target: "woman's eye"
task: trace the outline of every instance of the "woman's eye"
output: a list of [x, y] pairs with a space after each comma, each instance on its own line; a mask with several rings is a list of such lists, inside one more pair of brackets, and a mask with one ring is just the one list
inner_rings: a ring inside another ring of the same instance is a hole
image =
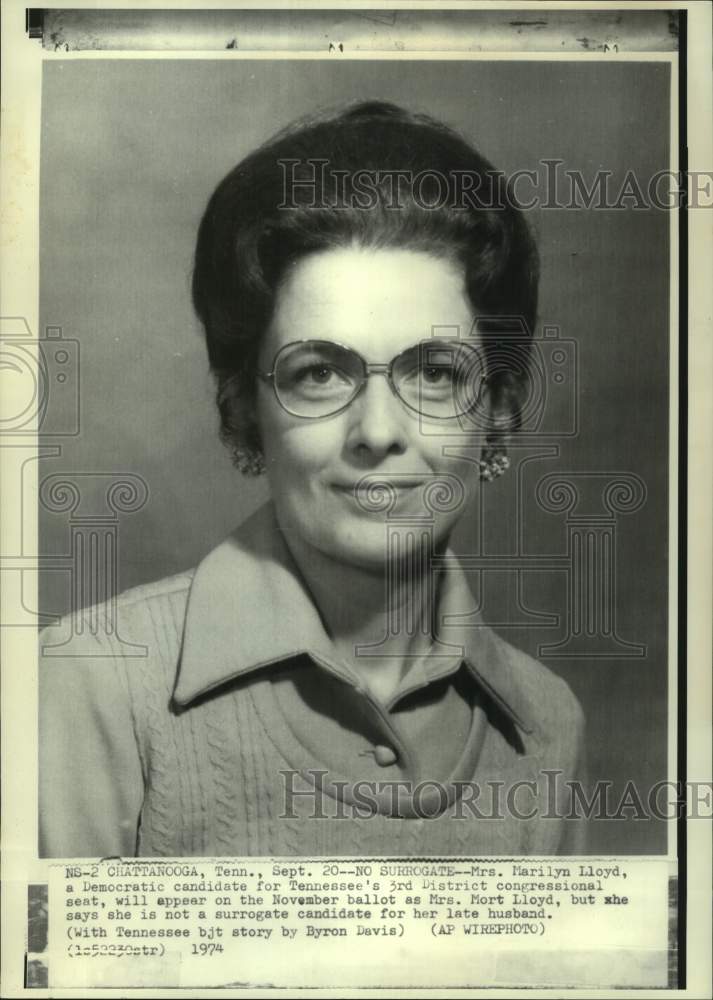
[[327, 364], [316, 363], [309, 365], [304, 365], [296, 371], [293, 377], [295, 382], [300, 383], [309, 382], [315, 384], [326, 384], [335, 373], [335, 369], [331, 366]]
[[451, 367], [443, 366], [425, 366], [419, 370], [418, 376], [422, 384], [429, 387], [436, 387], [443, 388], [452, 386], [455, 376]]
[[304, 391], [315, 391], [321, 389], [336, 390], [349, 384], [347, 376], [338, 368], [328, 363], [315, 363], [303, 366], [297, 370], [293, 377], [293, 384], [300, 387]]
[[324, 384], [335, 374], [334, 369], [328, 366], [324, 365], [319, 366], [315, 365], [306, 370], [305, 377], [309, 378], [313, 381], [319, 384]]
[[447, 380], [449, 381], [451, 377], [451, 373], [449, 370], [439, 367], [427, 367], [422, 370], [421, 376], [424, 381], [430, 384], [436, 384]]
[[443, 387], [447, 385], [452, 385], [456, 377], [453, 367], [447, 364], [434, 364], [430, 365], [414, 365], [411, 369], [404, 377], [404, 382], [419, 383], [423, 385]]

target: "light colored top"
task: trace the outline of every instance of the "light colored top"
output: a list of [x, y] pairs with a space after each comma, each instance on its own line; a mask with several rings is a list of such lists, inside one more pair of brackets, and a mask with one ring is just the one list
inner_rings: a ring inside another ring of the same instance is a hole
[[124, 592], [114, 603], [90, 608], [41, 633], [40, 668], [40, 852], [43, 857], [145, 856], [260, 856], [578, 854], [584, 851], [582, 822], [561, 818], [570, 812], [567, 781], [580, 777], [584, 716], [566, 682], [483, 626], [463, 569], [454, 560], [439, 574], [435, 638], [429, 655], [413, 661], [388, 705], [378, 705], [346, 662], [340, 661], [277, 525], [269, 502], [190, 571]]

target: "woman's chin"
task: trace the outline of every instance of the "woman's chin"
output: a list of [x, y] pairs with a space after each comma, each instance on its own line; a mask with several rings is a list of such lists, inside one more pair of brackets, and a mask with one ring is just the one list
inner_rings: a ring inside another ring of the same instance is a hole
[[399, 564], [417, 554], [427, 557], [432, 554], [435, 543], [431, 530], [426, 526], [399, 526], [376, 522], [368, 526], [361, 525], [359, 531], [352, 534], [348, 529], [338, 535], [324, 535], [313, 541], [313, 545], [326, 556], [346, 567], [352, 567], [381, 574], [391, 565]]

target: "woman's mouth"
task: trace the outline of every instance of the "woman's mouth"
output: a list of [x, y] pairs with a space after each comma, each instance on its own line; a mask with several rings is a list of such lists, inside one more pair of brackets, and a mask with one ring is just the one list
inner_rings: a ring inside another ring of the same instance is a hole
[[420, 494], [424, 485], [423, 481], [407, 477], [402, 478], [392, 477], [387, 478], [368, 477], [352, 483], [336, 483], [331, 487], [337, 494], [349, 499], [366, 513], [384, 513], [394, 508], [400, 501], [404, 501]]
[[353, 483], [333, 483], [333, 489], [353, 495], [367, 494], [376, 492], [397, 493], [410, 491], [420, 488], [424, 485], [422, 480], [394, 478], [380, 479], [370, 477]]

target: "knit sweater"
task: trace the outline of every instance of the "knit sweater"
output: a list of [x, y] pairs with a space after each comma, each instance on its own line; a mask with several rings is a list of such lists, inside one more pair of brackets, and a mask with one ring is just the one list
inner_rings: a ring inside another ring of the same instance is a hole
[[444, 573], [439, 589], [439, 628], [431, 655], [413, 663], [389, 705], [377, 704], [335, 652], [267, 505], [216, 549], [194, 570], [128, 591], [111, 604], [91, 608], [42, 633], [40, 667], [40, 852], [47, 857], [154, 856], [526, 855], [583, 852], [582, 823], [568, 818], [567, 780], [581, 775], [582, 711], [566, 684], [537, 662], [510, 646], [478, 620], [464, 573], [458, 566]]

